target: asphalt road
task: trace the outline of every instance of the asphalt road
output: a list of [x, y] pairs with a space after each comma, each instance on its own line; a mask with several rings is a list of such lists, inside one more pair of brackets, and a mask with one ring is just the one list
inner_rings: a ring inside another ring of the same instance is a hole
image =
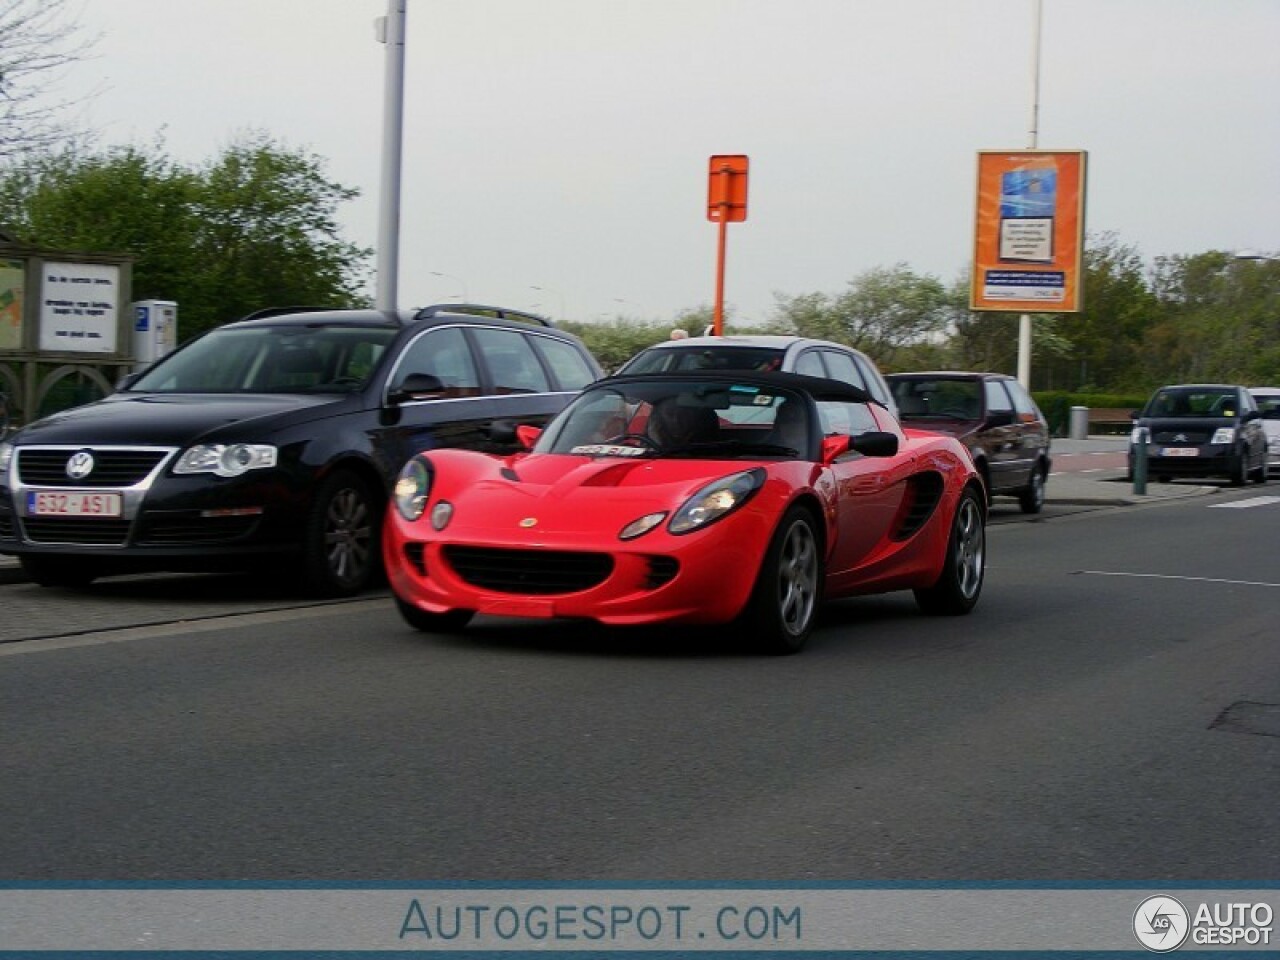
[[[833, 604], [804, 654], [780, 660], [743, 655], [730, 637], [675, 631], [618, 632], [577, 625], [484, 620], [457, 639], [412, 633], [382, 595], [318, 608], [264, 595], [260, 585], [207, 578], [104, 582], [90, 596], [44, 590], [40, 602], [107, 627], [112, 603], [153, 608], [156, 624], [0, 645], [0, 879], [773, 880], [1268, 880], [1280, 873], [1280, 554], [1280, 502], [1234, 509], [1270, 488], [992, 525], [987, 590], [972, 617], [925, 619], [905, 594]], [[215, 606], [214, 619], [162, 623], [176, 593], [190, 603]], [[0, 587], [0, 607], [32, 590], [22, 584]]]

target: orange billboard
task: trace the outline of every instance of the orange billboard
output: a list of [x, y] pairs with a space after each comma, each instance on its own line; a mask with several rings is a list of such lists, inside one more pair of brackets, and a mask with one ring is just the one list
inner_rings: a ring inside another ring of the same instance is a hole
[[1075, 312], [1082, 309], [1084, 210], [1087, 153], [1083, 151], [1027, 150], [985, 150], [978, 153], [977, 203], [970, 305], [973, 310], [1024, 312]]

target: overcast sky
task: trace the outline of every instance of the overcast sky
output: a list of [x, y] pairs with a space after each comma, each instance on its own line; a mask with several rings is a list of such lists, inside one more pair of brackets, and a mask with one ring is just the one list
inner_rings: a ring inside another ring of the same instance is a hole
[[[679, 310], [713, 302], [717, 228], [705, 218], [707, 158], [716, 153], [750, 155], [749, 219], [729, 228], [726, 298], [738, 320], [765, 319], [779, 294], [838, 293], [861, 271], [900, 263], [949, 282], [966, 270], [971, 252], [977, 150], [1029, 147], [1032, 92], [1033, 0], [408, 0], [400, 306], [467, 298], [586, 320], [620, 314], [667, 321]], [[1088, 231], [1113, 231], [1147, 258], [1215, 249], [1280, 250], [1280, 3], [1275, 0], [1043, 0], [1039, 147], [1089, 151]], [[373, 247], [377, 234], [385, 49], [374, 40], [373, 20], [386, 12], [386, 0], [81, 0], [84, 32], [101, 34], [93, 56], [65, 75], [62, 91], [100, 90], [82, 118], [107, 142], [148, 143], [163, 129], [170, 156], [187, 163], [211, 159], [239, 134], [256, 129], [325, 158], [330, 177], [363, 193], [342, 211], [347, 240]]]

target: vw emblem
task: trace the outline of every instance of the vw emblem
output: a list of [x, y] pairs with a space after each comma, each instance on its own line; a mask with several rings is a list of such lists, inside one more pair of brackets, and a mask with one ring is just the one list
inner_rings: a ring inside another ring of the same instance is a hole
[[65, 468], [66, 475], [73, 480], [79, 480], [88, 476], [94, 468], [95, 462], [91, 453], [87, 451], [78, 451], [69, 458]]

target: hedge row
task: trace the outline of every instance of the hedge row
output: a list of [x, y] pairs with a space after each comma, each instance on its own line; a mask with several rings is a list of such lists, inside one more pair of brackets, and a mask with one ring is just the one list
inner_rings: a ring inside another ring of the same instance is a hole
[[1119, 409], [1127, 411], [1140, 409], [1147, 401], [1146, 395], [1075, 393], [1060, 391], [1040, 391], [1032, 395], [1047, 419], [1051, 433], [1062, 437], [1069, 432], [1071, 407], [1081, 406], [1093, 409]]

